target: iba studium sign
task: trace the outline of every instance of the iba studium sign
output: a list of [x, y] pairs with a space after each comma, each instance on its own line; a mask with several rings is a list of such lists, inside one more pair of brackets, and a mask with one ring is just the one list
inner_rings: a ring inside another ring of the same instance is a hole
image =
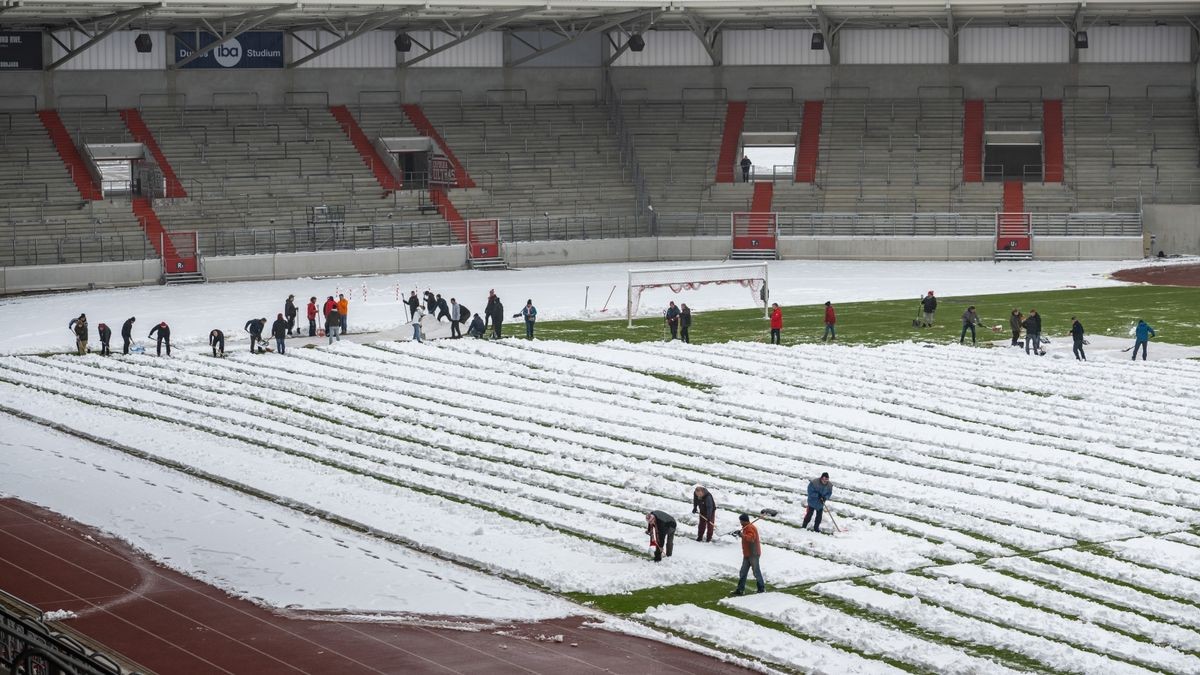
[[[239, 35], [223, 42], [200, 57], [182, 66], [183, 69], [280, 69], [284, 68], [283, 45], [283, 33], [276, 31], [251, 31]], [[200, 48], [206, 47], [216, 41], [217, 37], [209, 32], [174, 33], [175, 43], [175, 62], [182, 61], [193, 53], [198, 37]]]

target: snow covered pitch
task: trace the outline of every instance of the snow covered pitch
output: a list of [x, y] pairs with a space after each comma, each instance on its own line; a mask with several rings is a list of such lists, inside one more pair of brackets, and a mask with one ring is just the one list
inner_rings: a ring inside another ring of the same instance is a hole
[[[679, 601], [648, 605], [633, 618], [779, 669], [837, 673], [1200, 672], [1200, 363], [1188, 360], [1078, 362], [1030, 357], [1016, 350], [899, 344], [876, 348], [819, 345], [612, 343], [446, 340], [423, 344], [384, 341], [253, 355], [238, 349], [220, 360], [183, 347], [173, 359], [18, 355], [0, 357], [0, 490], [109, 531], [171, 566], [269, 606], [381, 616], [436, 615], [502, 620], [534, 619], [588, 611], [571, 600], [586, 596], [603, 610], [607, 597], [678, 585]], [[780, 516], [760, 521], [768, 594], [729, 599], [740, 561], [736, 515], [768, 508]], [[835, 484], [827, 536], [801, 530], [805, 483], [826, 470]], [[673, 556], [656, 565], [650, 558], [643, 513], [663, 509], [681, 521]], [[714, 543], [696, 543], [689, 498], [694, 484], [707, 485], [719, 502]], [[695, 591], [681, 585], [716, 580], [720, 591]]]

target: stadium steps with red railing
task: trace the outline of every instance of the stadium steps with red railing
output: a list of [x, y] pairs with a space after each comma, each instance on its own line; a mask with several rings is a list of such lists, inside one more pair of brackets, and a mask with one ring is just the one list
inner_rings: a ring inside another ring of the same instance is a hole
[[56, 110], [52, 109], [38, 110], [38, 116], [57, 150], [82, 198], [89, 201], [96, 201], [104, 199], [101, 190], [94, 182], [85, 162]]
[[746, 101], [729, 101], [727, 105], [716, 173], [716, 183], [734, 183], [734, 168], [739, 159], [737, 155], [744, 123], [746, 108]]
[[134, 196], [131, 201], [132, 210], [137, 220], [141, 226], [147, 238], [161, 257], [165, 258], [178, 257], [171, 241], [164, 236], [165, 230], [151, 204], [147, 198], [139, 196]]
[[440, 186], [431, 186], [429, 190], [430, 200], [437, 208], [439, 213], [448, 224], [452, 233], [459, 242], [466, 242], [466, 224], [464, 219], [454, 206], [446, 189]]
[[823, 115], [823, 101], [805, 101], [800, 133], [795, 162], [795, 183], [814, 183], [816, 177], [819, 153], [820, 137]]
[[1044, 161], [1043, 174], [1045, 182], [1062, 183], [1064, 174], [1063, 121], [1063, 109], [1061, 100], [1044, 100], [1043, 105], [1043, 125]]
[[983, 153], [985, 109], [983, 100], [967, 100], [964, 104], [963, 137], [963, 182], [983, 182]]
[[373, 174], [379, 185], [383, 188], [385, 197], [401, 188], [401, 182], [391, 172], [370, 140], [362, 130], [348, 107], [344, 105], [331, 106], [329, 110]]
[[773, 182], [755, 182], [751, 204], [751, 213], [770, 213], [772, 208], [773, 194]]
[[1032, 246], [1028, 218], [1024, 212], [1023, 187], [1024, 183], [1020, 180], [1006, 180], [1003, 186], [1003, 211], [999, 218], [996, 239], [995, 260], [1025, 260], [1032, 259]]
[[152, 133], [146, 124], [137, 109], [123, 109], [119, 113], [134, 140], [144, 145], [150, 152], [161, 170], [166, 183], [165, 193], [167, 198], [179, 198], [186, 197], [187, 193], [164, 154], [159, 147]]
[[402, 109], [412, 125], [423, 134], [432, 139], [436, 143], [455, 171], [456, 187], [463, 188], [477, 187], [467, 171], [440, 134], [426, 116], [419, 104], [403, 104]]

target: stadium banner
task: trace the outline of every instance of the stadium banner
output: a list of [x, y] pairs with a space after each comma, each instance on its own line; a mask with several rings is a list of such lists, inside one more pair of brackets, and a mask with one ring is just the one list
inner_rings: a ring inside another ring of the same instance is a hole
[[0, 31], [0, 71], [21, 70], [43, 70], [43, 48], [42, 33], [35, 31]]
[[[225, 41], [202, 56], [182, 66], [185, 69], [282, 69], [284, 65], [284, 56], [283, 52], [284, 34], [278, 31], [250, 31]], [[175, 33], [175, 62], [179, 62], [191, 55], [195, 48], [197, 36], [199, 36], [199, 45], [202, 49], [218, 39], [210, 32], [193, 32]]]

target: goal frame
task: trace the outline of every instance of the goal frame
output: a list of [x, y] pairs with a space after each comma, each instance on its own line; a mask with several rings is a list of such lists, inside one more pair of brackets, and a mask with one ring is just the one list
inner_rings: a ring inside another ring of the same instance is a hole
[[[634, 292], [636, 288], [640, 306], [640, 296], [643, 291], [650, 288], [671, 287], [674, 292], [679, 293], [686, 286], [728, 283], [739, 283], [746, 285], [761, 280], [762, 284], [761, 296], [756, 297], [756, 303], [761, 299], [765, 318], [769, 318], [769, 267], [767, 262], [756, 262], [727, 265], [718, 265], [648, 269], [627, 269], [627, 300], [626, 305], [627, 327], [632, 329], [635, 316]], [[634, 283], [634, 275], [648, 273], [674, 274], [681, 272], [713, 272], [718, 270], [729, 274], [719, 279], [691, 281], [655, 281], [647, 283]], [[682, 287], [675, 290], [674, 286]]]

